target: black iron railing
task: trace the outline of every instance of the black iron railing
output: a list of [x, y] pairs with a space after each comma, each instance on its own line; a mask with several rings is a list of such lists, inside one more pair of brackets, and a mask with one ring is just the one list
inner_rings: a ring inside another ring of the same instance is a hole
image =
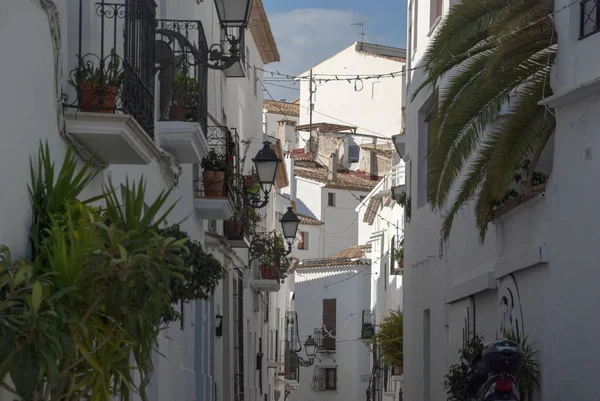
[[291, 347], [290, 340], [285, 342], [284, 356], [285, 378], [291, 381], [299, 381], [299, 370], [300, 366], [298, 362], [298, 358], [297, 354]]
[[587, 37], [596, 33], [600, 32], [600, 0], [581, 0], [580, 5], [580, 39], [583, 39]]
[[67, 93], [64, 97], [65, 106], [78, 108], [80, 111], [106, 113], [120, 112], [133, 116], [150, 137], [154, 135], [154, 80], [155, 58], [154, 34], [156, 6], [153, 0], [123, 0], [119, 2], [111, 3], [105, 1], [95, 2], [79, 0], [78, 51], [75, 64], [69, 75], [69, 82], [73, 88], [71, 93], [76, 93], [75, 100], [70, 102]]
[[375, 313], [371, 310], [362, 310], [361, 338], [365, 339], [372, 338], [375, 333]]
[[199, 171], [195, 173], [194, 182], [194, 195], [197, 197], [227, 197], [232, 201], [234, 205], [239, 205], [243, 204], [236, 189], [240, 188], [241, 180], [239, 173], [240, 169], [239, 164], [240, 160], [239, 155], [239, 137], [236, 129], [230, 129], [224, 126], [209, 126], [207, 130], [207, 140], [209, 147], [209, 153], [207, 157], [214, 161], [215, 171], [204, 170], [201, 177]]
[[223, 27], [221, 45], [225, 55], [234, 58], [239, 58], [239, 62], [241, 70], [242, 77], [248, 66], [246, 55], [245, 32], [245, 28], [238, 26]]
[[[175, 121], [191, 121], [198, 122], [202, 129], [203, 133], [207, 133], [207, 109], [208, 71], [207, 62], [209, 49], [201, 21], [160, 19], [155, 22], [157, 27], [156, 44], [156, 60], [160, 71], [158, 76], [160, 85], [160, 120]], [[182, 43], [166, 33], [175, 32], [185, 37], [186, 41]], [[188, 44], [194, 46], [199, 52], [192, 52]], [[202, 59], [198, 59], [201, 55]]]
[[235, 319], [235, 327], [234, 348], [235, 352], [234, 367], [234, 401], [244, 401], [244, 314], [243, 281], [243, 273], [239, 270], [236, 291], [234, 295], [236, 300]]

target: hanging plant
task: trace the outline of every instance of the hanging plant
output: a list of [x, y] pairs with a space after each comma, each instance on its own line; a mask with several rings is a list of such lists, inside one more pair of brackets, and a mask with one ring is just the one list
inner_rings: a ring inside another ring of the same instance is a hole
[[[182, 231], [178, 225], [173, 225], [158, 232], [162, 235], [184, 241], [184, 245], [187, 250], [180, 253], [185, 268], [181, 276], [171, 278], [171, 300], [173, 304], [186, 303], [196, 300], [208, 298], [225, 274], [225, 270], [221, 263], [210, 254], [203, 251], [201, 244], [197, 241], [191, 239], [186, 232]], [[164, 316], [164, 322], [171, 322], [180, 318], [180, 313], [173, 307], [169, 314]]]
[[464, 401], [466, 388], [468, 382], [471, 377], [471, 362], [476, 356], [480, 354], [483, 348], [483, 337], [479, 334], [473, 334], [466, 343], [463, 348], [459, 350], [459, 361], [449, 367], [448, 373], [445, 375], [445, 379], [443, 384], [446, 392], [448, 401]]

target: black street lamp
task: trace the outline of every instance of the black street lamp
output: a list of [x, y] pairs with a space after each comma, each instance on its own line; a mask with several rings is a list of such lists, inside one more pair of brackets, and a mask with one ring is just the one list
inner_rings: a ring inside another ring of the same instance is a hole
[[300, 221], [297, 215], [293, 211], [292, 207], [288, 207], [287, 212], [281, 217], [280, 221], [282, 228], [284, 238], [291, 242], [295, 239]]
[[304, 360], [303, 358], [296, 354], [298, 361], [299, 365], [305, 367], [309, 367], [313, 365], [317, 351], [318, 346], [315, 340], [309, 335], [305, 343], [304, 344], [305, 352], [307, 356], [308, 360]]
[[258, 181], [260, 185], [260, 190], [263, 194], [262, 199], [259, 193], [242, 192], [242, 197], [246, 203], [255, 209], [259, 209], [265, 207], [269, 201], [269, 195], [275, 182], [278, 169], [281, 162], [271, 147], [271, 142], [265, 141], [262, 149], [257, 154], [253, 160]]

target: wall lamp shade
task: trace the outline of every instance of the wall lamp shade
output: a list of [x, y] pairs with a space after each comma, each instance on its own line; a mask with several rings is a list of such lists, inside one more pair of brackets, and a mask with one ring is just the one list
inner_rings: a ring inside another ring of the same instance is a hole
[[215, 0], [215, 4], [219, 19], [222, 25], [229, 26], [246, 26], [248, 23], [252, 2], [252, 0]]
[[218, 314], [215, 316], [215, 320], [216, 336], [218, 337], [222, 337], [223, 333], [223, 316]]
[[280, 221], [282, 228], [284, 237], [288, 240], [293, 241], [296, 235], [300, 221], [297, 215], [293, 211], [292, 207], [288, 207], [287, 212], [281, 217]]
[[264, 142], [264, 145], [253, 160], [258, 178], [259, 183], [262, 185], [273, 185], [275, 182], [277, 171], [280, 161], [276, 154], [271, 148], [271, 144], [268, 142]]
[[309, 335], [304, 345], [305, 351], [309, 359], [313, 359], [316, 355], [317, 349], [317, 344], [315, 340]]

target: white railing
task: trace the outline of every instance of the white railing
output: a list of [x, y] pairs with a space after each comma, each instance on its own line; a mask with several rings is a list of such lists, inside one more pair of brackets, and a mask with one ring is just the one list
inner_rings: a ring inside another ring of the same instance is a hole
[[400, 186], [405, 184], [405, 165], [397, 165], [392, 167], [390, 171], [384, 178], [384, 182], [382, 190], [388, 190], [394, 187]]

